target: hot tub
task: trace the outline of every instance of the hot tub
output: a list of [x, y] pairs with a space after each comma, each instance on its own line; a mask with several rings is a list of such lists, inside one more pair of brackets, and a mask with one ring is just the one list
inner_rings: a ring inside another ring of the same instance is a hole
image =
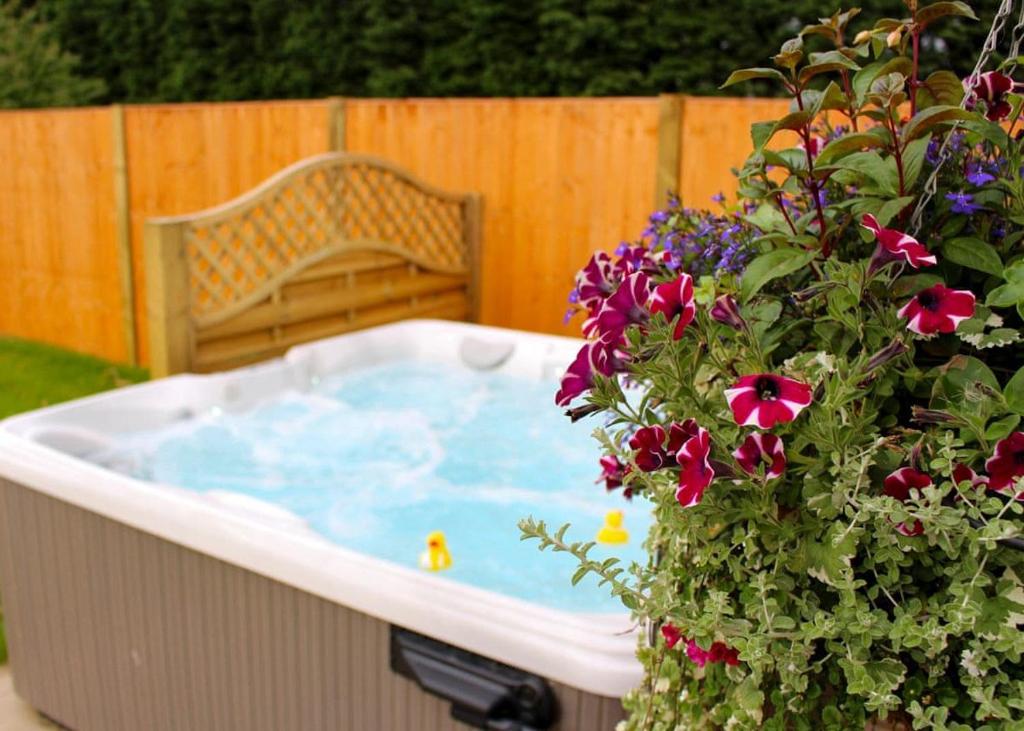
[[[437, 321], [407, 321], [297, 347], [275, 362], [209, 376], [177, 376], [25, 414], [0, 422], [0, 581], [15, 687], [27, 703], [72, 729], [303, 729], [610, 729], [623, 717], [618, 698], [639, 681], [635, 626], [597, 585], [570, 588], [573, 559], [539, 554], [534, 543], [518, 544], [515, 522], [527, 512], [555, 526], [569, 518], [574, 540], [590, 540], [607, 509], [624, 508], [631, 545], [597, 550], [639, 561], [647, 515], [596, 485], [584, 427], [554, 433], [553, 385], [580, 345], [576, 340]], [[450, 571], [430, 573], [417, 566], [427, 530], [444, 530], [454, 562]], [[456, 385], [470, 395], [451, 398]]]

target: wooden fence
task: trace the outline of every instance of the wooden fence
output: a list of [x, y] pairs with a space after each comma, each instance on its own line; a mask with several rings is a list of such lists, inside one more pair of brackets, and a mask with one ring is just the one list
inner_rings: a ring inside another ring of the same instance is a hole
[[664, 96], [660, 98], [391, 100], [337, 99], [290, 102], [165, 105], [1, 112], [0, 122], [0, 333], [38, 339], [120, 361], [148, 362], [141, 227], [147, 217], [187, 213], [240, 194], [288, 164], [318, 152], [342, 149], [385, 156], [436, 186], [484, 195], [484, 221], [481, 312], [484, 323], [555, 333], [574, 332], [561, 323], [572, 275], [593, 250], [637, 238], [650, 211], [675, 189], [689, 205], [706, 205], [713, 194], [735, 189], [730, 171], [749, 151], [749, 124], [783, 112], [785, 101]]

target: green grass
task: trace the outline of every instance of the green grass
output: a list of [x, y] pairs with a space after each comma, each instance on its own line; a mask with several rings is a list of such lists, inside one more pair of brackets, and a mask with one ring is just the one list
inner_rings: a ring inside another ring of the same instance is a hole
[[[149, 374], [145, 369], [114, 364], [104, 360], [48, 345], [10, 337], [0, 337], [0, 418], [147, 379]], [[3, 619], [0, 613], [0, 663], [6, 662], [7, 654], [3, 628]]]
[[0, 418], [121, 386], [146, 380], [149, 374], [145, 369], [115, 364], [95, 357], [80, 354], [53, 346], [10, 337], [0, 337]]

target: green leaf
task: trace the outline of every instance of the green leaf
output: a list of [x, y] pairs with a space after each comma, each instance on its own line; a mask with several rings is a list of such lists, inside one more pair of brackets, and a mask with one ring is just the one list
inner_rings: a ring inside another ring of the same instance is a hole
[[898, 175], [894, 158], [882, 158], [876, 151], [865, 151], [863, 152], [855, 153], [841, 159], [836, 166], [846, 170], [852, 170], [867, 178], [877, 186], [881, 192], [891, 196], [897, 195], [898, 189]]
[[918, 90], [917, 99], [918, 109], [939, 105], [959, 105], [964, 95], [963, 85], [959, 77], [951, 71], [943, 70], [931, 73], [922, 83]]
[[766, 121], [762, 122], [756, 122], [751, 125], [751, 137], [755, 150], [761, 150], [766, 144], [772, 133], [775, 126], [775, 121]]
[[876, 215], [876, 218], [881, 226], [888, 226], [891, 220], [906, 207], [915, 200], [915, 196], [905, 196], [886, 201], [881, 207]]
[[925, 156], [930, 140], [927, 136], [913, 141], [906, 145], [903, 151], [904, 182], [905, 190], [909, 191], [913, 189], [922, 169]]
[[861, 69], [858, 65], [839, 51], [829, 51], [822, 53], [812, 53], [808, 58], [808, 65], [801, 69], [797, 77], [802, 85], [815, 76], [819, 74], [842, 69], [855, 70]]
[[862, 104], [874, 80], [880, 76], [895, 72], [899, 73], [908, 78], [912, 72], [912, 61], [904, 56], [897, 56], [889, 60], [877, 61], [864, 67], [853, 76], [852, 87], [858, 105]]
[[766, 78], [781, 81], [785, 83], [787, 80], [785, 75], [776, 69], [761, 67], [752, 67], [734, 71], [719, 88], [722, 89], [741, 82], [753, 79], [761, 79]]
[[1004, 388], [1003, 393], [1007, 403], [1008, 408], [1018, 414], [1024, 414], [1024, 367], [1020, 367]]
[[942, 253], [945, 258], [955, 263], [999, 277], [1003, 277], [1003, 267], [1002, 260], [996, 249], [983, 240], [971, 237], [960, 237], [945, 241], [942, 245]]
[[957, 355], [939, 369], [941, 374], [933, 383], [931, 407], [938, 409], [947, 409], [953, 413], [959, 413], [966, 409], [976, 412], [979, 395], [979, 385], [991, 392], [999, 393], [1001, 389], [995, 376], [987, 365], [979, 359], [972, 356]]
[[993, 442], [1006, 437], [1019, 425], [1021, 419], [1020, 414], [1013, 414], [992, 422], [985, 428], [985, 438]]
[[792, 248], [781, 248], [761, 255], [752, 261], [747, 267], [742, 276], [740, 291], [742, 301], [746, 302], [766, 284], [775, 279], [791, 274], [808, 265], [816, 256], [818, 252]]
[[912, 295], [924, 289], [943, 282], [942, 278], [934, 274], [919, 274], [901, 277], [892, 284], [892, 291], [895, 296], [900, 297]]
[[1002, 150], [1007, 150], [1012, 145], [1010, 138], [1000, 124], [982, 118], [970, 120], [964, 121], [961, 125], [962, 128], [979, 135], [984, 139], [992, 143], [998, 148]]
[[816, 164], [823, 165], [828, 165], [851, 153], [869, 148], [883, 147], [885, 143], [881, 137], [870, 133], [863, 132], [859, 133], [848, 133], [828, 143], [819, 154], [816, 160]]
[[767, 129], [763, 126], [769, 123], [755, 123], [756, 131], [752, 128], [752, 136], [758, 149], [763, 148], [777, 132], [784, 130], [798, 130], [802, 128], [812, 119], [813, 115], [810, 110], [789, 113], [774, 123]]
[[903, 128], [903, 138], [908, 141], [916, 138], [926, 133], [935, 126], [944, 122], [959, 120], [971, 120], [979, 118], [976, 114], [956, 106], [948, 105], [940, 105], [927, 108], [917, 113]]
[[939, 2], [919, 8], [915, 14], [914, 19], [917, 24], [923, 28], [932, 22], [940, 18], [950, 16], [966, 17], [972, 20], [978, 19], [969, 5], [963, 2], [956, 1]]
[[991, 307], [1012, 307], [1024, 301], [1024, 283], [1018, 282], [1008, 282], [1008, 283], [995, 288], [989, 292], [984, 303]]

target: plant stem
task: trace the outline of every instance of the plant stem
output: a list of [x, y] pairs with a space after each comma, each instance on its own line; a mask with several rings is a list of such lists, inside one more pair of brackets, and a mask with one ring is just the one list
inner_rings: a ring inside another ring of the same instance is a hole
[[783, 215], [793, 234], [797, 236], [797, 230], [783, 202], [781, 193], [777, 192], [775, 197], [778, 205]]
[[911, 33], [913, 54], [912, 61], [912, 75], [910, 81], [910, 117], [913, 118], [916, 113], [916, 93], [920, 85], [918, 80], [919, 66], [919, 42], [920, 32], [916, 24], [912, 25]]

